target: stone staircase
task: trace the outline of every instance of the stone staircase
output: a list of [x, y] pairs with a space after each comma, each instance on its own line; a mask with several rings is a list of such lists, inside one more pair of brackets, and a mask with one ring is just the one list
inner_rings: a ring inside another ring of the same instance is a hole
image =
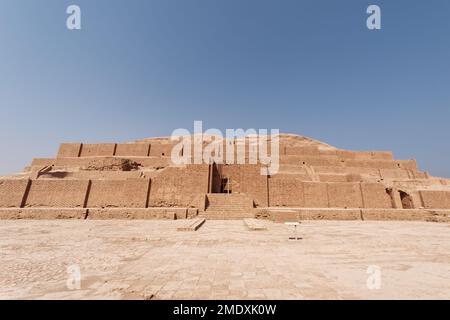
[[244, 194], [232, 194], [212, 193], [206, 195], [206, 200], [205, 211], [199, 213], [199, 217], [203, 217], [207, 219], [214, 220], [228, 220], [250, 218], [254, 218], [253, 199]]

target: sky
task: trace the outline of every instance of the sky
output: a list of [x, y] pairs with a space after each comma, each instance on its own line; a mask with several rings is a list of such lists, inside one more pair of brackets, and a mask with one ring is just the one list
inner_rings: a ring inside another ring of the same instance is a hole
[[[308, 136], [343, 149], [356, 150], [391, 150], [398, 159], [417, 159], [420, 169], [433, 175], [450, 177], [450, 0], [413, 1], [349, 0], [120, 0], [0, 0], [0, 175], [19, 171], [35, 157], [55, 157], [60, 142], [125, 142], [148, 137], [169, 135], [178, 127], [193, 131], [193, 120], [202, 120], [204, 128], [278, 129], [282, 132]], [[75, 4], [81, 8], [81, 30], [70, 30], [66, 28], [67, 6]], [[381, 30], [368, 30], [366, 9], [372, 3], [381, 7]]]

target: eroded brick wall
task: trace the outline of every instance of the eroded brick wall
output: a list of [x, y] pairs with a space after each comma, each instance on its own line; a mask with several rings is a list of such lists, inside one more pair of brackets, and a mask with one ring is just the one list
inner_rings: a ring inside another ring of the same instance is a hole
[[150, 149], [150, 144], [146, 143], [142, 143], [138, 144], [137, 143], [135, 144], [117, 144], [116, 147], [115, 156], [123, 156], [142, 157], [146, 157], [149, 155]]
[[80, 143], [64, 143], [60, 145], [57, 157], [59, 158], [70, 157], [79, 157], [81, 152], [81, 148], [82, 144]]
[[299, 207], [304, 207], [305, 205], [303, 183], [300, 179], [292, 178], [285, 176], [276, 175], [268, 179], [269, 185], [269, 206], [276, 206]]
[[362, 195], [359, 183], [328, 183], [328, 187], [329, 207], [346, 208], [363, 208]]
[[269, 178], [269, 206], [301, 207], [314, 208], [392, 208], [392, 200], [384, 185], [380, 183], [360, 183], [344, 182], [340, 183], [308, 182], [302, 181], [288, 175], [282, 175]]
[[304, 182], [304, 195], [305, 207], [316, 208], [326, 208], [329, 206], [327, 185], [326, 183], [312, 182]]
[[424, 191], [420, 191], [420, 196], [423, 202], [423, 204], [425, 208], [437, 209], [450, 209], [450, 191], [440, 191], [422, 190]]
[[33, 180], [31, 183], [31, 187], [25, 202], [25, 207], [48, 207], [71, 208], [82, 207], [84, 206], [86, 197], [88, 190], [89, 180], [54, 180]]
[[149, 187], [150, 182], [149, 179], [131, 179], [127, 180], [92, 180], [87, 201], [87, 208], [116, 207], [143, 208], [147, 207]]
[[363, 197], [364, 207], [367, 208], [392, 208], [394, 199], [391, 198], [391, 195], [387, 192], [386, 188], [383, 184], [379, 183], [361, 183], [361, 188]]
[[174, 144], [151, 144], [150, 148], [150, 152], [149, 154], [150, 156], [161, 157], [169, 157], [171, 156], [172, 148], [173, 148]]
[[200, 194], [206, 194], [208, 190], [209, 169], [208, 165], [189, 165], [185, 167], [170, 167], [166, 168], [153, 178], [152, 178], [150, 190], [149, 206], [186, 206], [190, 205], [194, 198]]
[[0, 208], [18, 207], [22, 206], [31, 180], [25, 179], [15, 180], [0, 180]]
[[83, 144], [82, 143], [80, 156], [82, 157], [101, 156], [113, 156], [115, 152], [116, 144], [111, 143], [109, 144]]

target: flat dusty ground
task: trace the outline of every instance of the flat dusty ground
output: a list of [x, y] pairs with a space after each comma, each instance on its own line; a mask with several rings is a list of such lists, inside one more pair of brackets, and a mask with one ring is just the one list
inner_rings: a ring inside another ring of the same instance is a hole
[[[249, 231], [241, 221], [207, 221], [197, 232], [180, 232], [175, 229], [183, 221], [0, 221], [0, 298], [41, 299], [123, 299], [127, 298], [146, 299], [337, 299], [425, 298], [450, 299], [450, 225], [424, 222], [308, 222], [301, 225], [299, 234], [304, 239], [293, 242], [287, 240], [292, 231], [285, 225], [268, 223], [268, 231]], [[76, 276], [77, 267], [81, 274], [80, 289], [76, 289]]]

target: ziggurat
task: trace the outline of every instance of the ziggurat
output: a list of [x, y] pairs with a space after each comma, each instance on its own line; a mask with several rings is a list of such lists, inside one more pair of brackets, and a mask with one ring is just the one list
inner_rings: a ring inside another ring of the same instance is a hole
[[0, 219], [55, 219], [59, 218], [86, 219], [182, 219], [197, 217], [217, 219], [265, 218], [280, 222], [287, 221], [327, 219], [334, 220], [420, 220], [441, 222], [450, 220], [450, 180], [431, 176], [419, 170], [415, 160], [395, 160], [391, 152], [355, 152], [342, 150], [306, 137], [284, 134], [280, 136], [279, 172], [269, 176], [260, 174], [261, 164], [201, 164], [173, 165], [170, 156], [174, 143], [168, 138], [151, 138], [123, 144], [83, 144], [79, 143], [61, 144], [56, 159], [37, 158], [20, 173], [0, 178]]

